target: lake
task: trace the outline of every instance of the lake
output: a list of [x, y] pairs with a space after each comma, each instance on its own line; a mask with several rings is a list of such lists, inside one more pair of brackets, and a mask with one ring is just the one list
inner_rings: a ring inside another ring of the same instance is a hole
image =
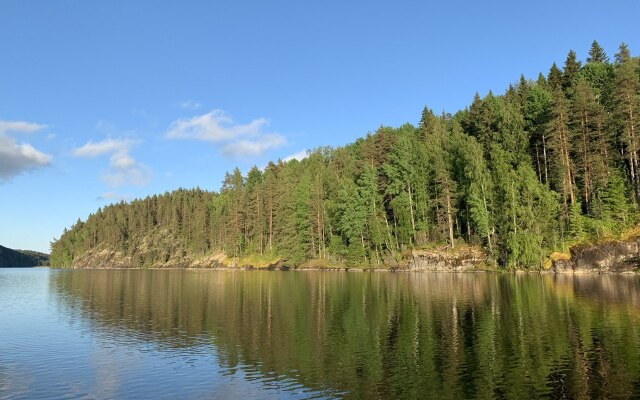
[[640, 396], [640, 277], [636, 275], [576, 275], [479, 273], [299, 272], [163, 270], [53, 270], [39, 269], [0, 269], [0, 398], [188, 398], [298, 399], [307, 398], [446, 398], [626, 398]]

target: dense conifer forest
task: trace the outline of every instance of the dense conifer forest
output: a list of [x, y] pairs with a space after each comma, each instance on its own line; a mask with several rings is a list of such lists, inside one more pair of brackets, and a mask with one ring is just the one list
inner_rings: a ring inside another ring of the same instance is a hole
[[13, 268], [28, 267], [45, 266], [49, 265], [49, 255], [33, 251], [25, 250], [15, 250], [0, 246], [0, 268]]
[[522, 77], [502, 94], [475, 95], [469, 107], [454, 114], [437, 113], [425, 106], [417, 127], [409, 124], [395, 128], [383, 127], [344, 147], [315, 149], [302, 161], [270, 163], [262, 170], [254, 166], [244, 177], [237, 168], [226, 175], [219, 192], [183, 189], [126, 203], [112, 204], [79, 221], [52, 243], [51, 263], [55, 267], [70, 267], [77, 256], [92, 250], [108, 249], [129, 255], [133, 267], [155, 266], [177, 255], [199, 257], [222, 252], [229, 257], [282, 257], [293, 267], [310, 262], [351, 267], [380, 267], [392, 264], [411, 248], [430, 247], [455, 249], [463, 244], [482, 246], [500, 268], [539, 268], [553, 251], [563, 251], [577, 242], [613, 237], [637, 222], [640, 190], [640, 62], [623, 42], [611, 61], [601, 46], [595, 40], [584, 63], [571, 50], [561, 67], [553, 63], [548, 73], [533, 79]]

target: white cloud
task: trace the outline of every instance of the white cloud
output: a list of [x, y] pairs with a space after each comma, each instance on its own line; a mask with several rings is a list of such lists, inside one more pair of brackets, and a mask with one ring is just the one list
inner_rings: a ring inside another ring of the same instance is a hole
[[51, 161], [52, 157], [36, 149], [31, 145], [27, 143], [17, 143], [16, 140], [8, 135], [9, 132], [20, 133], [31, 133], [45, 128], [45, 125], [22, 121], [0, 121], [0, 182], [7, 181], [13, 177], [30, 170], [49, 165]]
[[9, 132], [22, 133], [32, 133], [47, 127], [46, 125], [23, 121], [0, 121], [0, 134], [4, 134]]
[[290, 155], [282, 159], [283, 163], [284, 161], [285, 163], [294, 159], [300, 161], [308, 157], [310, 155], [309, 154], [308, 150], [302, 150], [298, 152]]
[[80, 147], [73, 150], [74, 156], [92, 158], [101, 155], [111, 153], [128, 153], [133, 145], [138, 143], [129, 139], [107, 139], [96, 143], [91, 142], [91, 141]]
[[84, 145], [73, 150], [73, 154], [78, 157], [93, 158], [103, 155], [110, 154], [109, 170], [103, 174], [102, 179], [108, 185], [114, 187], [129, 185], [145, 186], [149, 183], [151, 176], [151, 172], [150, 168], [136, 161], [130, 154], [131, 148], [139, 142], [129, 139], [113, 139], [109, 138], [99, 142], [89, 142]]
[[234, 139], [245, 136], [259, 136], [263, 127], [268, 125], [268, 121], [263, 118], [256, 119], [247, 124], [235, 124], [233, 120], [228, 114], [221, 110], [214, 110], [208, 113], [190, 118], [184, 118], [174, 121], [170, 126], [166, 134], [169, 139], [193, 139], [216, 142]]
[[279, 147], [285, 143], [284, 138], [279, 135], [269, 134], [255, 140], [243, 139], [229, 143], [223, 146], [221, 150], [224, 155], [232, 157], [251, 156], [255, 156], [263, 154], [267, 150]]
[[229, 114], [221, 110], [213, 110], [208, 113], [190, 118], [181, 118], [171, 123], [165, 135], [168, 139], [187, 139], [209, 141], [220, 145], [222, 153], [227, 156], [252, 156], [259, 155], [270, 149], [277, 148], [286, 143], [286, 139], [280, 134], [263, 132], [270, 122], [264, 118], [255, 119], [246, 124], [239, 124], [234, 121]]
[[110, 161], [113, 166], [119, 169], [125, 169], [133, 167], [136, 163], [134, 159], [128, 154], [122, 153], [114, 153], [111, 157]]

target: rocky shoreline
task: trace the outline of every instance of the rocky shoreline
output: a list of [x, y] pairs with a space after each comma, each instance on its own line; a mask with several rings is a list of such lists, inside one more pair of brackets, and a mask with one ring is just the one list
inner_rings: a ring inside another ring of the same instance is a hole
[[[325, 265], [321, 262], [294, 267], [288, 264], [285, 259], [279, 258], [258, 264], [228, 257], [221, 253], [199, 258], [181, 257], [169, 258], [164, 263], [151, 265], [138, 265], [135, 261], [121, 253], [104, 249], [86, 253], [74, 260], [71, 268], [78, 269], [206, 269], [229, 270], [275, 270], [370, 271], [425, 272], [471, 272], [496, 271], [497, 269], [482, 249], [476, 246], [464, 246], [454, 249], [447, 248], [415, 249], [405, 255], [391, 268], [350, 268], [340, 265]], [[584, 244], [571, 247], [569, 255], [556, 253], [552, 255], [551, 267], [546, 270], [529, 270], [533, 272], [570, 273], [640, 273], [640, 236], [625, 240], [612, 240], [589, 244]]]
[[137, 262], [135, 258], [116, 251], [105, 249], [89, 251], [74, 259], [70, 268], [77, 269], [204, 269], [239, 270], [308, 270], [339, 271], [343, 270], [354, 271], [393, 271], [424, 272], [428, 271], [441, 272], [462, 272], [496, 270], [494, 266], [487, 262], [487, 256], [479, 246], [461, 246], [454, 250], [447, 247], [436, 249], [415, 249], [403, 256], [401, 260], [388, 268], [375, 268], [349, 267], [328, 263], [324, 265], [323, 260], [318, 260], [296, 267], [289, 265], [285, 259], [279, 258], [259, 263], [228, 257], [221, 253], [198, 258], [193, 258], [186, 255], [179, 257], [170, 257], [164, 262], [151, 265], [143, 265]]
[[614, 240], [604, 241], [593, 244], [583, 244], [570, 248], [570, 257], [563, 257], [552, 261], [552, 270], [557, 273], [635, 273], [640, 272], [640, 237], [635, 237], [627, 240]]

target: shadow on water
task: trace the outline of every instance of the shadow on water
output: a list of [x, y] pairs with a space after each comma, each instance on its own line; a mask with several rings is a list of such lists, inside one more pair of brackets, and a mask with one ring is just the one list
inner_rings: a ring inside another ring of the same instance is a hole
[[636, 276], [501, 274], [289, 272], [171, 271], [82, 270], [51, 273], [50, 288], [57, 302], [71, 314], [114, 340], [147, 342], [160, 349], [180, 349], [186, 355], [215, 347], [219, 365], [227, 375], [241, 371], [245, 379], [279, 383], [282, 390], [308, 388], [316, 395], [353, 398], [574, 398], [631, 397], [640, 393], [640, 278]]

